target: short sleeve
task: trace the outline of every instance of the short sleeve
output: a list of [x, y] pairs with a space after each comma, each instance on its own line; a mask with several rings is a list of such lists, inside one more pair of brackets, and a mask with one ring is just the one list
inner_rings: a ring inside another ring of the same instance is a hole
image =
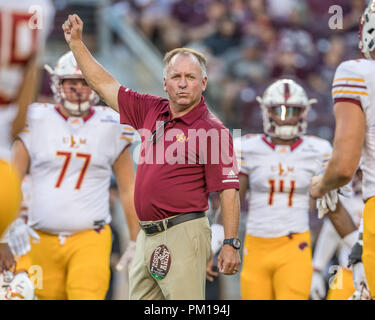
[[36, 117], [37, 119], [38, 110], [40, 107], [36, 104], [31, 104], [28, 108], [28, 109], [25, 126], [22, 130], [18, 135], [18, 138], [22, 141], [29, 152], [32, 150], [31, 146], [32, 142], [33, 126], [33, 121]]
[[234, 152], [236, 157], [238, 168], [239, 174], [246, 175], [244, 176], [249, 176], [250, 172], [249, 164], [247, 162], [246, 151], [245, 153], [243, 147], [244, 141], [243, 137], [239, 137], [234, 140]]
[[135, 129], [130, 126], [126, 125], [120, 125], [119, 132], [119, 134], [117, 138], [118, 140], [116, 145], [115, 156], [114, 158], [117, 159], [120, 155], [126, 148], [130, 147], [133, 142], [134, 142], [135, 134]]
[[150, 95], [146, 94], [141, 94], [123, 86], [121, 86], [118, 93], [118, 102], [120, 117], [120, 123], [129, 125], [137, 130], [143, 127], [145, 119], [149, 111], [157, 105], [163, 98]]
[[334, 103], [344, 101], [351, 102], [357, 105], [363, 109], [366, 104], [369, 95], [367, 86], [363, 75], [359, 71], [361, 67], [361, 60], [351, 60], [343, 62], [339, 65], [336, 71], [332, 86], [332, 96]]
[[218, 143], [213, 142], [212, 138], [208, 138], [207, 149], [207, 160], [205, 164], [205, 173], [207, 188], [208, 192], [215, 192], [227, 189], [235, 189], [239, 190], [238, 167], [235, 154], [233, 148], [233, 139], [228, 129], [218, 129], [220, 139]]
[[328, 164], [328, 163], [330, 160], [331, 159], [333, 150], [331, 145], [328, 141], [322, 140], [323, 144], [320, 148], [321, 152], [321, 164], [316, 173], [318, 175], [322, 174], [327, 168]]

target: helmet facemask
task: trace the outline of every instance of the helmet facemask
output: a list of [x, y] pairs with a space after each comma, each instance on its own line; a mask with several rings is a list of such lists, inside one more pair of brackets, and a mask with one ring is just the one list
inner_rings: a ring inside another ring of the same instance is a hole
[[267, 130], [267, 134], [274, 137], [277, 137], [284, 140], [288, 140], [293, 139], [302, 135], [306, 132], [307, 124], [306, 120], [307, 108], [304, 106], [297, 106], [287, 105], [281, 104], [283, 105], [275, 105], [265, 106], [265, 117], [268, 117], [268, 121], [266, 122]]
[[79, 116], [89, 109], [91, 105], [89, 100], [93, 100], [91, 96], [93, 92], [87, 85], [85, 79], [73, 79], [65, 78], [60, 80], [60, 83], [58, 89], [60, 91], [61, 103], [68, 111], [74, 115]]

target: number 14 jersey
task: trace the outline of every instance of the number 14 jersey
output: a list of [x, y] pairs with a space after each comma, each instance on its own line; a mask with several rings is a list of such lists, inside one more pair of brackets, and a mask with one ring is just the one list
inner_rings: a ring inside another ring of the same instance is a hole
[[109, 190], [112, 166], [120, 154], [132, 141], [134, 133], [133, 128], [119, 124], [119, 115], [107, 107], [93, 107], [87, 117], [64, 117], [53, 104], [36, 104], [30, 105], [27, 120], [27, 125], [19, 136], [27, 149], [30, 157], [31, 197], [29, 212], [30, 225], [35, 229], [54, 234], [71, 233], [95, 228], [99, 222], [109, 223], [111, 219], [109, 208]]
[[306, 232], [309, 228], [309, 205], [310, 201], [309, 188], [312, 176], [321, 174], [331, 155], [332, 149], [329, 142], [320, 138], [311, 136], [304, 136], [291, 146], [283, 145], [273, 145], [265, 135], [258, 134], [256, 135], [246, 135], [233, 141], [241, 174], [248, 176], [249, 182], [248, 204], [249, 208], [246, 226], [247, 233], [254, 236], [268, 238], [281, 237], [289, 234]]

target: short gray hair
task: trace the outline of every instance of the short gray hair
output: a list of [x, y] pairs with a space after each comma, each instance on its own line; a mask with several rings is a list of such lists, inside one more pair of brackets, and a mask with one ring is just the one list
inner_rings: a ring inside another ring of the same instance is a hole
[[167, 74], [167, 70], [169, 65], [174, 57], [176, 57], [181, 54], [183, 55], [190, 56], [194, 62], [198, 63], [200, 66], [202, 73], [202, 78], [208, 77], [207, 76], [207, 60], [205, 56], [201, 53], [193, 49], [187, 48], [176, 48], [166, 53], [163, 60], [164, 64], [163, 74], [166, 79]]

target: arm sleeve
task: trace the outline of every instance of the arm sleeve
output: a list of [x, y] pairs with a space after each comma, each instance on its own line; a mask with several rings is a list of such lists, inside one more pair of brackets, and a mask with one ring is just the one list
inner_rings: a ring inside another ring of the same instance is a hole
[[137, 130], [143, 127], [144, 121], [149, 111], [156, 106], [165, 99], [151, 95], [145, 94], [141, 94], [123, 86], [121, 86], [118, 93], [118, 102], [120, 117], [120, 123], [129, 125], [133, 127]]
[[233, 143], [234, 145], [234, 150], [238, 167], [239, 174], [242, 174], [246, 176], [249, 176], [250, 172], [250, 170], [248, 166], [246, 154], [243, 149], [244, 139], [241, 137], [235, 139]]
[[314, 269], [323, 270], [326, 266], [332, 257], [341, 242], [341, 238], [335, 230], [331, 222], [326, 218], [321, 229], [318, 239], [315, 246], [313, 259], [313, 263]]
[[338, 102], [345, 101], [351, 102], [357, 105], [364, 110], [369, 95], [367, 86], [364, 79], [363, 75], [359, 72], [361, 65], [361, 60], [351, 60], [343, 62], [339, 65], [336, 71], [332, 86], [332, 96], [334, 103]]

